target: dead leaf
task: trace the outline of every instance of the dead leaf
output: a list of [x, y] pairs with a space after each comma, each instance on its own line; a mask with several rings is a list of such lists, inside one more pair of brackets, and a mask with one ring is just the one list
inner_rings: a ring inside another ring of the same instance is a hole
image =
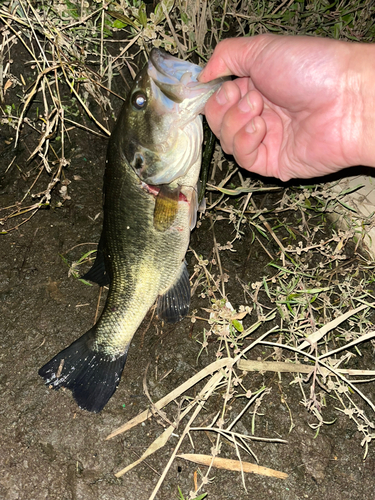
[[216, 468], [234, 471], [253, 473], [261, 475], [283, 479], [287, 479], [288, 474], [261, 466], [247, 462], [242, 462], [235, 460], [217, 457], [213, 459], [213, 457], [208, 455], [194, 454], [181, 454], [176, 456], [200, 465], [209, 466], [211, 465]]
[[7, 81], [4, 85], [4, 95], [5, 95], [7, 90], [12, 87], [12, 82], [11, 80], [7, 80]]
[[120, 477], [137, 465], [150, 455], [156, 451], [164, 446], [168, 440], [174, 429], [174, 426], [171, 425], [150, 445], [140, 458], [131, 464], [121, 470], [115, 474], [116, 477]]

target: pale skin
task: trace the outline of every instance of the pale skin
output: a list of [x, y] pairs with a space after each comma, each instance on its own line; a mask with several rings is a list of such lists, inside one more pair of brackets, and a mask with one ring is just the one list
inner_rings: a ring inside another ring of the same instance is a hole
[[232, 155], [241, 167], [264, 176], [276, 177], [284, 181], [294, 178], [311, 178], [336, 172], [346, 167], [358, 165], [375, 166], [375, 44], [353, 43], [322, 38], [293, 36], [259, 35], [252, 37], [227, 39], [219, 43], [199, 79], [204, 83], [220, 76], [233, 75], [239, 78], [224, 83], [217, 93], [212, 96], [205, 106], [205, 115], [212, 130], [219, 139], [225, 152]]

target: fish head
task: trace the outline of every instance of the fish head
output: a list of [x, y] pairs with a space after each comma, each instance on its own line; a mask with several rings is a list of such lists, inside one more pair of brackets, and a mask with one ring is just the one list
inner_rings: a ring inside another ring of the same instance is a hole
[[225, 79], [218, 79], [208, 83], [199, 83], [197, 78], [201, 70], [199, 66], [172, 56], [163, 50], [153, 48], [149, 61], [136, 77], [121, 114], [121, 129], [124, 133], [121, 148], [128, 162], [142, 181], [149, 185], [169, 184], [186, 174], [192, 165], [199, 161], [203, 139], [202, 119], [200, 115], [209, 97], [220, 87]]

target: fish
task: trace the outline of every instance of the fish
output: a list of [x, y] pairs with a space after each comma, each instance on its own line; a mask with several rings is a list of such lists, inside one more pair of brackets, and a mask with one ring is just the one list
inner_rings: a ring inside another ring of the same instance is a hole
[[115, 392], [124, 369], [131, 340], [149, 310], [156, 302], [158, 319], [175, 324], [187, 315], [190, 302], [190, 282], [185, 260], [191, 231], [196, 222], [198, 203], [197, 187], [202, 155], [203, 131], [201, 114], [208, 99], [222, 85], [224, 78], [203, 84], [197, 78], [202, 68], [190, 62], [179, 59], [160, 49], [153, 48], [146, 64], [136, 77], [120, 112], [108, 144], [104, 177], [103, 201], [104, 221], [93, 267], [83, 277], [102, 286], [109, 285], [108, 295], [101, 316], [93, 327], [39, 369], [39, 374], [48, 386], [56, 390], [62, 387], [68, 388], [81, 409], [96, 413], [101, 411]]

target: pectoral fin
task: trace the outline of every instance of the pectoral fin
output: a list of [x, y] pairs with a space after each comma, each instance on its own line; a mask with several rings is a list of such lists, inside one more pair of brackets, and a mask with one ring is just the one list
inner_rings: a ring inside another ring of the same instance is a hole
[[154, 212], [154, 227], [159, 231], [165, 231], [170, 228], [174, 221], [177, 215], [180, 189], [179, 187], [172, 189], [167, 185], [162, 185], [158, 194], [156, 198]]
[[199, 208], [198, 197], [198, 192], [196, 187], [192, 193], [189, 209], [189, 224], [190, 230], [194, 229], [195, 226], [197, 221], [197, 213]]
[[175, 323], [183, 319], [188, 314], [189, 309], [191, 293], [189, 277], [185, 262], [184, 262], [181, 267], [178, 277], [174, 284], [158, 299], [157, 310], [158, 317], [170, 323]]

